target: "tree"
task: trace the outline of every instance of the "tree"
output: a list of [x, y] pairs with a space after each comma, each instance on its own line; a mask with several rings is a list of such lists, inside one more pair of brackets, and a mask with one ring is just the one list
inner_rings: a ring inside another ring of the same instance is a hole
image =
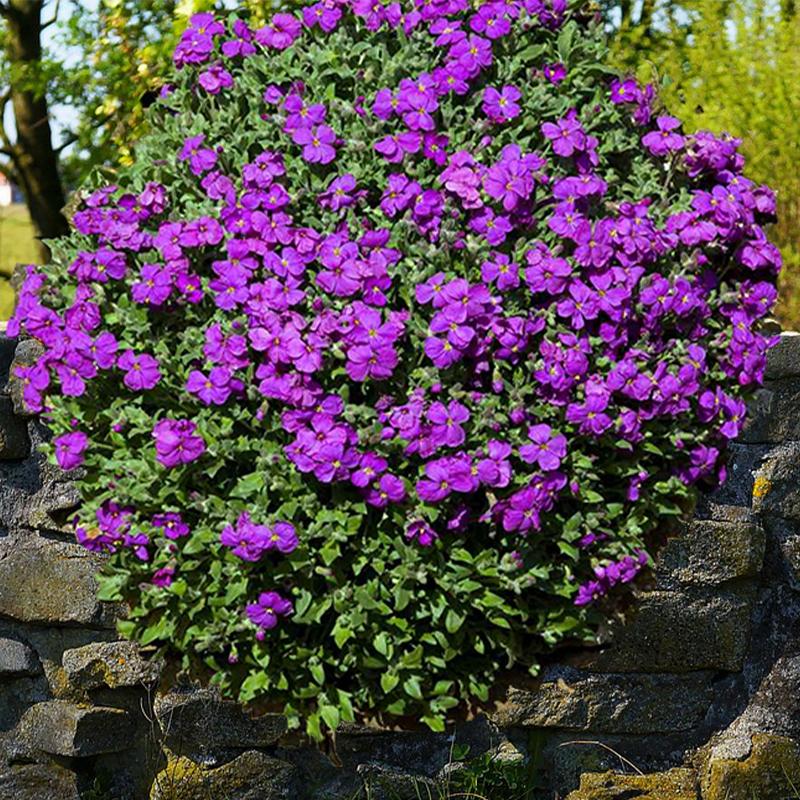
[[58, 164], [59, 149], [53, 146], [48, 100], [45, 92], [39, 90], [35, 77], [42, 58], [41, 34], [45, 27], [55, 21], [42, 22], [43, 0], [8, 0], [0, 5], [0, 14], [5, 22], [4, 49], [9, 68], [9, 85], [0, 99], [0, 116], [11, 102], [17, 135], [13, 142], [4, 126], [0, 127], [2, 142], [2, 154], [10, 161], [1, 167], [11, 180], [17, 183], [23, 192], [36, 230], [40, 237], [55, 237], [67, 232], [68, 224], [61, 210], [66, 200]]

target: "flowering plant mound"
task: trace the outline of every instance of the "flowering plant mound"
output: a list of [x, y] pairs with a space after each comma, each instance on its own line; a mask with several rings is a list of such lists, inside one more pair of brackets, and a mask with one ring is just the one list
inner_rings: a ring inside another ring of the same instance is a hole
[[535, 671], [538, 654], [565, 639], [587, 638], [608, 608], [602, 597], [632, 580], [647, 562], [643, 539], [664, 517], [681, 514], [696, 483], [714, 485], [724, 475], [723, 448], [742, 428], [745, 395], [761, 381], [769, 342], [755, 328], [773, 304], [780, 256], [760, 227], [774, 217], [774, 195], [744, 178], [735, 138], [682, 132], [679, 121], [658, 111], [653, 90], [607, 72], [600, 26], [559, 0], [380, 2], [321, 0], [298, 14], [278, 13], [258, 31], [239, 19], [195, 15], [175, 52], [176, 74], [152, 112], [152, 131], [117, 184], [85, 193], [70, 238], [53, 243], [54, 263], [29, 270], [10, 332], [21, 330], [44, 345], [38, 362], [15, 369], [27, 403], [49, 420], [56, 462], [77, 474], [85, 503], [76, 527], [80, 543], [111, 555], [103, 594], [131, 604], [123, 632], [183, 656], [185, 668], [205, 666], [222, 686], [245, 699], [266, 695], [315, 735], [362, 710], [420, 717], [435, 730], [461, 701], [485, 700], [496, 673], [515, 664]]

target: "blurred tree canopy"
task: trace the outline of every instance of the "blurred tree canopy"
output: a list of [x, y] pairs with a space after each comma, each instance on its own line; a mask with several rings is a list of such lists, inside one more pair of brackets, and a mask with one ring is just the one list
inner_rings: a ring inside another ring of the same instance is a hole
[[602, 9], [613, 35], [616, 64], [645, 81], [655, 81], [668, 108], [685, 121], [687, 130], [702, 128], [729, 132], [741, 138], [749, 176], [778, 190], [780, 220], [771, 233], [783, 253], [785, 264], [777, 313], [786, 327], [800, 328], [800, 139], [800, 21], [796, 0], [629, 0], [625, 2], [604, 2]]

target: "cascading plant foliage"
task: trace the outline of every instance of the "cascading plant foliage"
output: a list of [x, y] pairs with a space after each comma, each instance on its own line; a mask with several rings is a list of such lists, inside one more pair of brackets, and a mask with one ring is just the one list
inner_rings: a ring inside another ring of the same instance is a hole
[[761, 382], [769, 343], [756, 324], [772, 307], [780, 256], [760, 227], [774, 218], [774, 195], [744, 178], [735, 138], [682, 132], [679, 121], [660, 112], [653, 90], [608, 72], [601, 24], [560, 0], [381, 2], [323, 0], [296, 13], [279, 13], [257, 31], [235, 17], [194, 16], [175, 53], [176, 70], [151, 113], [151, 130], [117, 184], [85, 191], [70, 237], [53, 243], [53, 263], [29, 271], [10, 327], [42, 342], [42, 357], [13, 371], [28, 404], [43, 415], [54, 434], [50, 457], [75, 474], [85, 502], [75, 525], [80, 543], [109, 555], [103, 595], [130, 604], [122, 632], [211, 672], [222, 687], [245, 700], [266, 696], [315, 736], [360, 712], [416, 717], [437, 731], [458, 704], [485, 700], [498, 673], [513, 666], [535, 672], [539, 655], [566, 639], [588, 640], [616, 594], [646, 565], [645, 538], [666, 518], [681, 514], [697, 484], [714, 485], [724, 474], [724, 445], [741, 430], [747, 393]]

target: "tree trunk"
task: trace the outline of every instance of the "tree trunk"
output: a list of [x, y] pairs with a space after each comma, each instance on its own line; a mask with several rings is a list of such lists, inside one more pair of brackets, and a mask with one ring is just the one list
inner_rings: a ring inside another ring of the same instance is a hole
[[[48, 105], [43, 86], [39, 92], [27, 85], [29, 69], [35, 69], [42, 56], [41, 40], [43, 0], [8, 0], [4, 13], [7, 29], [6, 53], [11, 70], [10, 97], [16, 123], [16, 140], [12, 148], [12, 161], [37, 234], [41, 238], [53, 238], [67, 233], [69, 226], [61, 210], [65, 204], [65, 195], [59, 172], [58, 154], [53, 147]], [[40, 241], [40, 252], [45, 262], [49, 257], [47, 249]]]

